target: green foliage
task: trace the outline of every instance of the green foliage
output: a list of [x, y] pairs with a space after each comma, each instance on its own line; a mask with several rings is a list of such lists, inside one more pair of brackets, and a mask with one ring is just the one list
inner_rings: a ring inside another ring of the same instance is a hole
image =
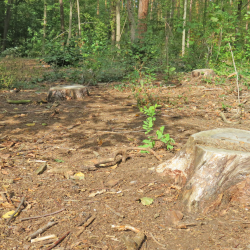
[[227, 104], [222, 103], [222, 109], [223, 111], [227, 111], [229, 107], [230, 108], [233, 107]]
[[77, 41], [71, 40], [69, 45], [64, 47], [64, 43], [60, 41], [56, 41], [49, 43], [47, 43], [45, 48], [46, 50], [46, 55], [43, 59], [46, 63], [50, 65], [62, 67], [62, 66], [75, 65], [82, 59], [79, 46], [78, 47]]
[[[143, 129], [145, 129], [145, 134], [146, 134], [150, 133], [153, 129], [154, 123], [156, 120], [156, 116], [155, 118], [156, 113], [156, 109], [160, 106], [156, 104], [154, 106], [150, 106], [148, 109], [146, 106], [144, 108], [140, 108], [140, 112], [141, 112], [147, 116], [147, 118], [143, 123]], [[176, 142], [171, 138], [170, 138], [169, 134], [164, 134], [164, 131], [165, 127], [163, 126], [158, 130], [156, 131], [157, 139], [166, 144], [167, 151], [173, 149], [173, 147], [171, 143], [172, 143]], [[146, 148], [153, 148], [155, 144], [155, 141], [154, 136], [148, 136], [148, 138], [142, 141], [145, 144], [139, 147]], [[147, 151], [140, 151], [144, 153], [150, 153]]]

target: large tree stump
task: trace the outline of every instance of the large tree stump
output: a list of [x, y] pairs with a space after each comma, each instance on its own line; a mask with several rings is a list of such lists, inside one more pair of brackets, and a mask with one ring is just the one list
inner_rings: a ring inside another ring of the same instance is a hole
[[215, 74], [213, 70], [211, 69], [195, 69], [197, 70], [193, 70], [192, 73], [192, 77], [200, 77], [200, 76], [204, 78], [206, 78], [211, 77], [211, 78], [215, 76]]
[[173, 158], [159, 165], [156, 169], [157, 172], [168, 176], [173, 179], [175, 183], [181, 186], [182, 188], [179, 198], [184, 202], [188, 211], [208, 213], [222, 204], [226, 204], [233, 200], [246, 205], [250, 203], [250, 131], [227, 128], [225, 129], [216, 129], [193, 134], [180, 152]]
[[47, 98], [49, 102], [52, 102], [60, 100], [70, 100], [72, 99], [83, 100], [86, 95], [89, 95], [88, 88], [85, 86], [80, 85], [76, 84], [77, 85], [62, 85], [50, 88], [48, 93], [48, 97]]

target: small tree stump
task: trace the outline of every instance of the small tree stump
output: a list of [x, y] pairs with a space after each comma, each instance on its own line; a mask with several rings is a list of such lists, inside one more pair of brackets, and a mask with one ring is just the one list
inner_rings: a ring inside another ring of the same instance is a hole
[[201, 76], [205, 78], [210, 77], [214, 77], [215, 75], [214, 71], [211, 69], [195, 69], [197, 70], [193, 70], [192, 73], [192, 77], [199, 77]]
[[83, 100], [86, 95], [89, 95], [88, 88], [85, 86], [80, 85], [76, 84], [77, 85], [63, 85], [50, 88], [48, 94], [47, 98], [49, 102], [52, 102], [60, 100], [70, 100], [72, 99]]
[[216, 129], [193, 134], [180, 152], [173, 158], [159, 165], [156, 169], [157, 172], [168, 176], [173, 179], [174, 182], [182, 187], [179, 199], [183, 201], [188, 211], [208, 213], [223, 204], [225, 205], [231, 201], [236, 201], [243, 204], [250, 204], [250, 132], [243, 130], [227, 128], [225, 129]]

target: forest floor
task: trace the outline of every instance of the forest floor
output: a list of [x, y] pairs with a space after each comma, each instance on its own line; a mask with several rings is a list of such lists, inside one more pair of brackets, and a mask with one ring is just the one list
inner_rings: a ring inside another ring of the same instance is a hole
[[[249, 92], [245, 87], [241, 92], [241, 103], [245, 103], [241, 113], [240, 124], [226, 122], [219, 115], [223, 111], [228, 122], [237, 112], [238, 108], [235, 79], [231, 80], [226, 78], [223, 84], [204, 83], [199, 79], [191, 79], [191, 74], [185, 74], [176, 86], [157, 86], [149, 91], [162, 102], [160, 113], [156, 116], [155, 131], [164, 125], [165, 131], [175, 140], [174, 149], [169, 151], [163, 148], [154, 148], [161, 161], [151, 154], [143, 154], [138, 150], [129, 150], [129, 158], [124, 162], [111, 166], [93, 167], [94, 164], [112, 156], [119, 150], [142, 145], [142, 140], [147, 139], [141, 125], [146, 118], [139, 110], [130, 88], [115, 88], [121, 83], [101, 84], [90, 88], [90, 95], [83, 101], [70, 100], [53, 104], [45, 102], [49, 87], [60, 83], [43, 83], [43, 88], [28, 89], [17, 92], [6, 90], [0, 91], [0, 190], [0, 249], [50, 249], [51, 243], [57, 239], [30, 243], [29, 236], [52, 220], [56, 223], [39, 236], [54, 235], [59, 239], [67, 235], [54, 249], [126, 249], [123, 236], [132, 238], [137, 234], [132, 231], [120, 231], [111, 225], [120, 226], [129, 225], [145, 233], [146, 237], [140, 249], [198, 250], [209, 249], [250, 249], [250, 207], [231, 204], [225, 211], [217, 210], [206, 215], [187, 213], [182, 204], [178, 201], [179, 187], [155, 172], [155, 168], [162, 162], [172, 157], [183, 147], [190, 135], [205, 130], [227, 127], [248, 130], [250, 126]], [[26, 205], [14, 219], [10, 220], [2, 218], [6, 213], [16, 209], [24, 196]], [[184, 216], [181, 221], [187, 226], [177, 227], [171, 223], [176, 219], [173, 211], [180, 211]], [[8, 104], [7, 99], [15, 100], [30, 99], [30, 104]], [[153, 199], [152, 205], [143, 205], [140, 199], [144, 197], [149, 197]], [[85, 228], [80, 225], [90, 218], [95, 219]], [[44, 172], [38, 174], [37, 169], [47, 166]], [[77, 235], [82, 228], [82, 233]], [[38, 216], [40, 218], [28, 218]]]

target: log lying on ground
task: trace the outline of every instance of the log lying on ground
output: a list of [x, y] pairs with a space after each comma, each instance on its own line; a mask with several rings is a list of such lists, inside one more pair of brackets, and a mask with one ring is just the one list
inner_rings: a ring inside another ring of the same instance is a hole
[[77, 85], [64, 85], [53, 87], [49, 89], [48, 96], [47, 98], [49, 102], [52, 102], [60, 100], [69, 100], [73, 99], [82, 100], [84, 99], [84, 97], [89, 95], [88, 88], [85, 86], [80, 85], [76, 84]]
[[250, 131], [227, 128], [224, 129], [216, 129], [193, 134], [180, 152], [173, 158], [159, 165], [156, 169], [157, 172], [173, 178], [174, 182], [182, 187], [179, 199], [183, 201], [188, 211], [193, 212], [197, 212], [208, 213], [221, 205], [225, 205], [232, 201], [236, 201], [241, 204], [250, 205]]
[[199, 77], [201, 76], [205, 78], [211, 77], [211, 78], [215, 76], [215, 74], [213, 70], [211, 69], [195, 69], [197, 70], [193, 70], [192, 73], [192, 77]]

